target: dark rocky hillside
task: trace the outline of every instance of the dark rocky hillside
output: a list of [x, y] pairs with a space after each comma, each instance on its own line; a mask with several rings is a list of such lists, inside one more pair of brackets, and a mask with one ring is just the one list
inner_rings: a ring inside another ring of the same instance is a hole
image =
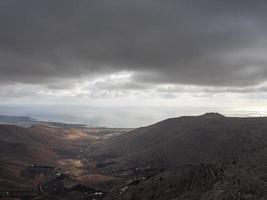
[[[267, 118], [229, 118], [216, 113], [209, 113], [201, 116], [191, 117], [184, 117], [168, 119], [150, 126], [138, 129], [118, 137], [113, 138], [99, 143], [94, 150], [96, 152], [93, 156], [101, 162], [110, 163], [103, 170], [118, 174], [122, 174], [132, 180], [137, 180], [133, 185], [131, 181], [120, 186], [113, 190], [107, 199], [185, 199], [190, 200], [227, 199], [231, 200], [244, 199], [266, 199], [267, 185]], [[156, 169], [152, 176], [148, 176], [141, 173], [135, 173], [133, 169], [147, 168], [151, 167]], [[101, 158], [105, 154], [105, 159]]]

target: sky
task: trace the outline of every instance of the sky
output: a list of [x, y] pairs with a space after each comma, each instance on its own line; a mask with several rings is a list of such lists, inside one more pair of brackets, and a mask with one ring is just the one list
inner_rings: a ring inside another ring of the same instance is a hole
[[196, 115], [208, 112], [219, 112], [228, 116], [267, 116], [267, 24], [267, 2], [262, 0], [207, 0], [203, 1], [193, 0], [49, 0], [9, 0], [0, 2], [0, 114], [9, 115], [26, 115], [44, 120], [52, 120], [115, 127], [135, 127], [144, 126], [166, 118], [184, 115]]

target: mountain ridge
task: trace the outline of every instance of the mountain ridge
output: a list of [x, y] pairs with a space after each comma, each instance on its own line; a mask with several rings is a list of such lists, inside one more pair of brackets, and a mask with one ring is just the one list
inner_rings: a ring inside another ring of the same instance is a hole
[[[142, 200], [153, 199], [165, 200], [169, 199], [176, 200], [215, 200], [250, 199], [261, 200], [267, 198], [267, 185], [265, 181], [267, 178], [266, 174], [267, 170], [267, 118], [259, 117], [246, 118], [228, 117], [215, 113], [210, 113], [199, 116], [189, 116], [167, 119], [147, 127], [143, 127], [114, 138], [99, 143], [95, 148], [95, 154], [93, 155], [99, 163], [111, 163], [104, 168], [104, 171], [115, 171], [122, 170], [122, 173], [128, 175], [132, 180], [136, 173], [134, 169], [155, 169], [154, 175], [143, 176], [143, 172], [139, 175], [138, 183], [133, 185], [129, 184], [114, 189], [106, 199], [109, 200], [113, 199], [124, 200], [138, 199]], [[139, 179], [145, 176], [144, 181]], [[106, 159], [101, 158], [104, 154]]]

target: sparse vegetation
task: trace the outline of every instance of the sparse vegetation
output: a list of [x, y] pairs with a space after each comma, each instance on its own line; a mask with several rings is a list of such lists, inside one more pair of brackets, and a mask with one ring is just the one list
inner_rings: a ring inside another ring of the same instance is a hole
[[[6, 173], [1, 176], [1, 197], [17, 197], [29, 199], [94, 199], [117, 200], [215, 200], [262, 200], [267, 198], [267, 118], [229, 118], [213, 113], [197, 117], [183, 117], [165, 120], [151, 126], [138, 129], [126, 133], [121, 129], [121, 133], [116, 135], [118, 129], [102, 130], [78, 128], [65, 128], [42, 124], [27, 128], [5, 125], [0, 126], [1, 135], [0, 142], [4, 144], [1, 153], [1, 171]], [[106, 133], [110, 135], [113, 131], [117, 131], [112, 137], [104, 137]]]

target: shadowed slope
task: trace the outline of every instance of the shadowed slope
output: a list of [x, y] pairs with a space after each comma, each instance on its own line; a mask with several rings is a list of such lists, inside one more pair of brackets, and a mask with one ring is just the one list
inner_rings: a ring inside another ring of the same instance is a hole
[[200, 116], [192, 117], [183, 117], [168, 119], [150, 126], [138, 129], [118, 137], [116, 137], [99, 144], [96, 151], [107, 153], [123, 157], [134, 165], [138, 165], [147, 163], [154, 164], [160, 164], [166, 167], [179, 165], [183, 164], [204, 162], [234, 157], [234, 155], [244, 150], [250, 149], [263, 143], [267, 140], [267, 118], [231, 118], [225, 117], [219, 114], [211, 113]]
[[[183, 117], [168, 119], [150, 126], [138, 129], [123, 135], [99, 143], [96, 148], [94, 156], [97, 158], [99, 163], [112, 163], [104, 168], [113, 172], [122, 171], [123, 176], [127, 176], [130, 181], [114, 189], [106, 199], [121, 199], [125, 200], [138, 199], [142, 200], [151, 199], [195, 200], [252, 199], [258, 200], [267, 198], [267, 178], [266, 174], [267, 170], [267, 118], [231, 118], [215, 113], [209, 113], [201, 116], [191, 117]], [[157, 169], [152, 175], [146, 175], [138, 169], [150, 167]]]

